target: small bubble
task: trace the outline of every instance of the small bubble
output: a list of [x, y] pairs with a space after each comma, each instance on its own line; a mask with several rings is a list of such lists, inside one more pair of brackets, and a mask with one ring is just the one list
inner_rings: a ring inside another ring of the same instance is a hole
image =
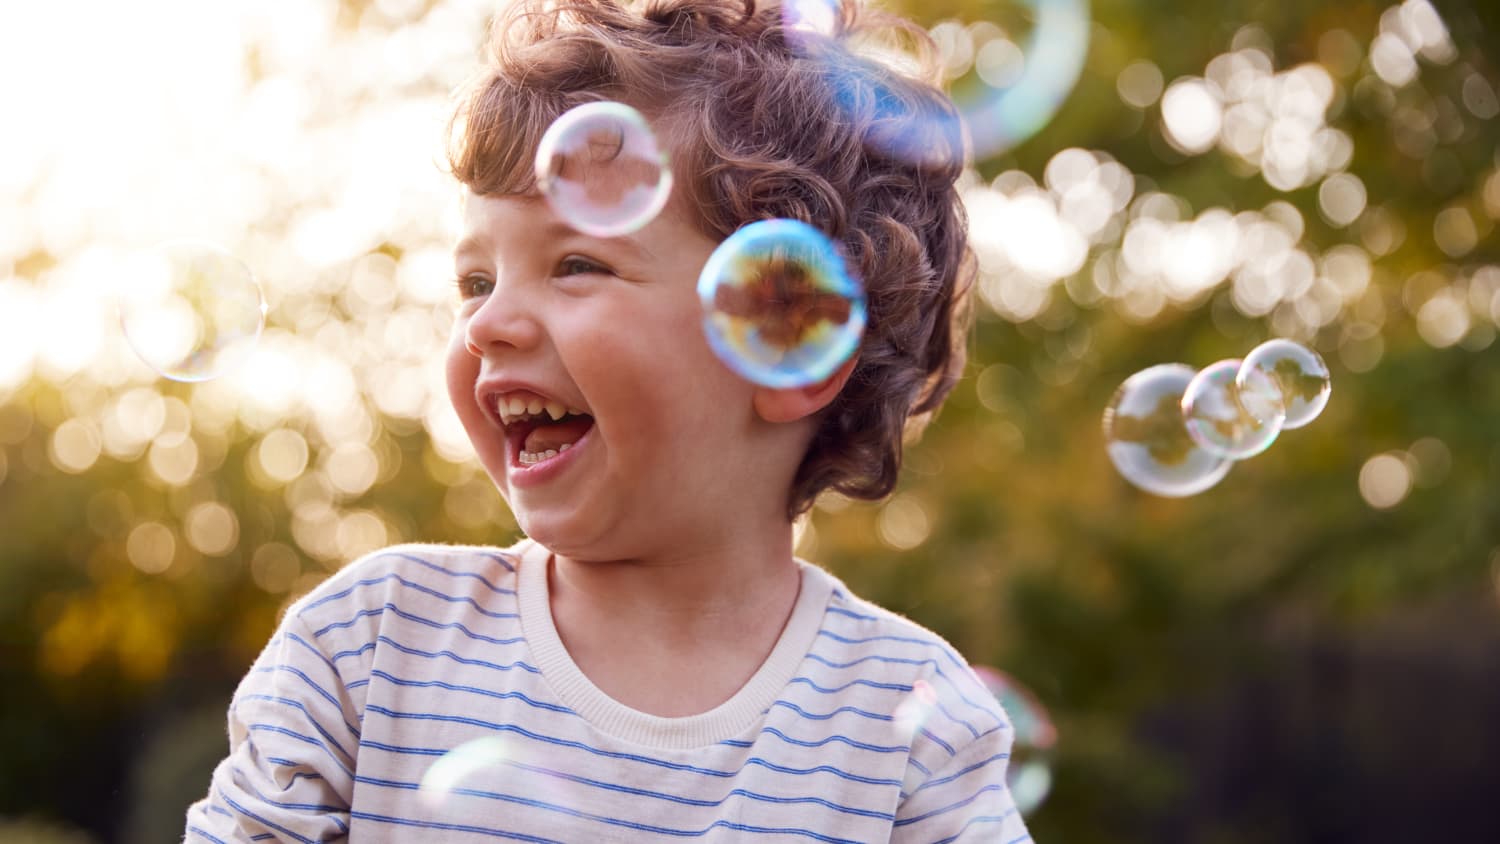
[[1175, 363], [1150, 367], [1127, 378], [1116, 391], [1104, 413], [1103, 424], [1108, 456], [1125, 479], [1142, 490], [1166, 497], [1182, 497], [1196, 494], [1214, 486], [1229, 472], [1232, 460], [1199, 447], [1187, 430], [1181, 407], [1182, 398], [1195, 373], [1191, 367]]
[[119, 311], [121, 328], [132, 349], [151, 368], [171, 381], [198, 382], [214, 379], [244, 362], [260, 338], [267, 308], [262, 292], [249, 267], [242, 260], [213, 244], [189, 240], [172, 240], [137, 256], [125, 270], [125, 292]]
[[617, 102], [594, 102], [578, 106], [561, 115], [544, 134], [538, 146], [535, 165], [538, 188], [546, 196], [555, 212], [576, 230], [596, 237], [614, 237], [637, 231], [653, 220], [667, 203], [674, 182], [666, 151], [660, 146], [646, 119], [635, 109]]
[[726, 364], [751, 381], [768, 387], [787, 388], [816, 383], [828, 377], [856, 351], [865, 326], [865, 300], [862, 285], [847, 272], [844, 259], [834, 243], [811, 225], [791, 220], [766, 220], [747, 225], [730, 236], [711, 254], [700, 275], [697, 288], [704, 311], [704, 330], [713, 349]]
[[1269, 415], [1278, 398], [1283, 405], [1285, 417], [1281, 426], [1283, 430], [1296, 429], [1308, 424], [1319, 415], [1327, 404], [1331, 390], [1331, 376], [1327, 365], [1317, 353], [1302, 345], [1286, 339], [1273, 339], [1256, 347], [1243, 360], [1236, 381], [1243, 402], [1256, 414]]
[[1262, 452], [1272, 444], [1282, 428], [1285, 412], [1276, 382], [1258, 370], [1250, 370], [1248, 383], [1254, 386], [1243, 391], [1238, 386], [1238, 376], [1242, 370], [1240, 359], [1218, 361], [1197, 373], [1185, 389], [1181, 405], [1186, 426], [1190, 435], [1199, 446], [1218, 455], [1237, 460], [1249, 458]]

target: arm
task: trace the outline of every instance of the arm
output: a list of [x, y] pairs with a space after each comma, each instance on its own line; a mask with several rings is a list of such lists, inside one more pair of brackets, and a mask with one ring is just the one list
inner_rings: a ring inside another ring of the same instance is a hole
[[994, 842], [998, 844], [1013, 844], [1032, 840], [1013, 801], [1005, 779], [1014, 732], [1008, 724], [982, 734], [979, 738], [962, 746], [945, 764], [935, 769], [901, 799], [896, 812], [891, 839], [892, 844], [947, 844], [951, 842]]
[[294, 609], [239, 685], [229, 709], [229, 755], [215, 768], [208, 795], [188, 809], [185, 840], [192, 842], [219, 842], [255, 840], [318, 842], [346, 837], [359, 737], [359, 715], [336, 668]]

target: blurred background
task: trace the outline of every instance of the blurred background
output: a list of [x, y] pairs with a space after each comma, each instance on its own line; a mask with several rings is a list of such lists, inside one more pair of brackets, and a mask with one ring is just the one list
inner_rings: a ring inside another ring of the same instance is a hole
[[[978, 160], [965, 188], [983, 280], [968, 375], [907, 460], [902, 486], [886, 503], [821, 502], [798, 546], [865, 596], [934, 628], [975, 663], [1003, 668], [1032, 691], [1056, 725], [1051, 794], [1028, 818], [1042, 842], [1500, 841], [1500, 362], [1500, 66], [1500, 6], [1486, 0], [1167, 3], [1154, 0], [906, 0], [892, 4], [932, 30], [955, 91], [975, 106]], [[441, 350], [455, 304], [448, 251], [456, 195], [440, 164], [448, 95], [474, 67], [493, 0], [148, 0], [124, 4], [71, 1], [0, 6], [0, 842], [162, 842], [180, 838], [183, 813], [226, 750], [225, 711], [233, 688], [289, 603], [354, 556], [398, 540], [510, 543], [518, 529], [470, 453], [440, 383]], [[1158, 362], [1203, 367], [1274, 337], [1291, 337], [1321, 352], [1333, 374], [1325, 413], [1193, 498], [1155, 498], [1125, 483], [1106, 457], [1100, 415], [1124, 378]], [[243, 366], [200, 384], [161, 379], [124, 343], [115, 309], [131, 292], [119, 268], [139, 249], [179, 236], [213, 241], [252, 268], [268, 303], [264, 333]]]

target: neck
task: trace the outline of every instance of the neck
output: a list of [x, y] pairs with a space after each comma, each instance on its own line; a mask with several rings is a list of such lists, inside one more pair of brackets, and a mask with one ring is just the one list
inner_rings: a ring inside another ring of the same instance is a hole
[[646, 641], [665, 651], [701, 648], [710, 643], [742, 640], [748, 630], [771, 623], [779, 631], [794, 604], [800, 584], [800, 570], [793, 559], [790, 532], [746, 554], [743, 546], [697, 553], [680, 553], [645, 559], [587, 561], [556, 555], [550, 577], [551, 601], [560, 632], [568, 628], [631, 636], [633, 641]]

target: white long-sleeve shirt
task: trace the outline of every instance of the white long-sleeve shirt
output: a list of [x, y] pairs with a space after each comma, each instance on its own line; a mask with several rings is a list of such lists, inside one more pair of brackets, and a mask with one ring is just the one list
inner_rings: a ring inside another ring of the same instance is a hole
[[420, 545], [391, 547], [349, 565], [294, 605], [235, 693], [229, 714], [230, 753], [215, 770], [207, 797], [189, 807], [187, 841], [325, 841], [347, 836], [354, 842], [852, 842], [1017, 842], [1030, 840], [1004, 781], [1013, 732], [1003, 710], [953, 648], [933, 632], [855, 596], [832, 574], [800, 560], [801, 588], [789, 620], [766, 662], [733, 697], [705, 714], [663, 718], [634, 710], [604, 695], [574, 664], [558, 636], [549, 608], [546, 548], [524, 539], [510, 549]]

